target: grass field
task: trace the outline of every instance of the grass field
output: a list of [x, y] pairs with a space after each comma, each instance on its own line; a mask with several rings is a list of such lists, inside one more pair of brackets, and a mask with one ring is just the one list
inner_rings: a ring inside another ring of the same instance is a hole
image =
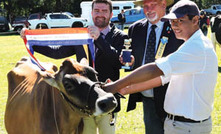
[[[15, 65], [17, 61], [21, 59], [21, 57], [26, 56], [28, 56], [22, 40], [19, 35], [12, 35], [8, 36], [0, 36], [0, 45], [1, 49], [0, 56], [0, 81], [1, 79], [0, 89], [0, 134], [5, 134], [7, 133], [4, 126], [4, 114], [7, 97], [7, 85], [8, 87], [7, 80], [7, 74]], [[117, 122], [116, 130], [116, 134], [144, 134], [143, 116], [142, 107], [141, 103], [139, 103], [137, 109], [131, 112], [127, 113], [124, 111], [126, 111], [127, 103], [127, 99], [123, 100], [121, 106], [122, 104], [121, 110], [118, 115]], [[217, 53], [219, 61], [219, 71], [217, 83], [215, 91], [215, 96], [214, 109], [212, 114], [213, 124], [213, 129], [212, 134], [220, 134], [221, 132], [221, 81], [221, 55], [220, 51], [221, 51], [219, 47], [217, 47]], [[59, 66], [63, 60], [55, 60], [36, 54], [34, 55], [41, 61], [50, 61], [54, 63]], [[122, 69], [121, 72], [121, 77], [124, 77], [128, 73], [124, 73]]]

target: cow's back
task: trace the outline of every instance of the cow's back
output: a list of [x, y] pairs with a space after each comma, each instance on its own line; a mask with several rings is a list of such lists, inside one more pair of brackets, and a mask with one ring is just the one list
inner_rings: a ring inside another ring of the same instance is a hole
[[58, 90], [44, 82], [38, 72], [29, 61], [20, 61], [13, 70], [8, 73], [8, 97], [5, 114], [5, 123], [6, 129], [9, 134], [55, 134], [59, 132], [61, 134], [68, 134], [75, 133], [81, 120], [81, 117], [69, 107], [69, 105], [63, 99], [60, 94]]
[[214, 44], [217, 42], [220, 46], [221, 44], [221, 15], [217, 15], [217, 16], [211, 18], [210, 22], [211, 26], [211, 33], [212, 31], [211, 35], [211, 39]]
[[221, 15], [217, 15], [214, 23], [216, 26], [217, 24], [216, 28], [216, 32], [215, 33], [217, 42], [221, 45]]

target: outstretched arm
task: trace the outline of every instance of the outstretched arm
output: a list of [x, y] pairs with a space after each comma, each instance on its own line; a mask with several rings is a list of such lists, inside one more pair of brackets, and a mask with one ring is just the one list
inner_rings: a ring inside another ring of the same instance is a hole
[[131, 94], [143, 91], [149, 89], [153, 89], [151, 88], [157, 87], [162, 85], [161, 79], [160, 77], [156, 77], [156, 78], [146, 81], [130, 85], [126, 86], [127, 87], [118, 90], [119, 93], [123, 95]]
[[121, 89], [124, 88], [129, 85], [135, 84], [146, 81], [150, 80], [159, 76], [163, 75], [163, 72], [159, 69], [155, 63], [149, 63], [151, 64], [146, 64], [138, 68], [132, 72], [127, 76], [112, 83], [108, 83], [108, 84], [104, 86], [104, 90], [108, 92], [116, 93], [117, 92]]

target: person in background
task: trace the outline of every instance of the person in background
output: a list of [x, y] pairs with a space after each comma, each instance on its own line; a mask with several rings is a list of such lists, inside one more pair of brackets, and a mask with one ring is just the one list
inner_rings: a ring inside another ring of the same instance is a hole
[[124, 13], [124, 9], [122, 9], [120, 13], [118, 15], [119, 24], [119, 28], [122, 30], [124, 30], [124, 24], [126, 21], [125, 14]]
[[[179, 46], [184, 42], [184, 41], [176, 39], [174, 32], [171, 29], [171, 25], [167, 22], [163, 22], [159, 20], [166, 14], [166, 7], [173, 4], [174, 0], [137, 0], [134, 4], [138, 6], [142, 6], [146, 15], [146, 18], [138, 21], [133, 24], [129, 27], [128, 34], [132, 40], [131, 47], [134, 58], [130, 64], [133, 70], [147, 63], [154, 62], [156, 58], [155, 58], [158, 51], [164, 47], [164, 51], [159, 52], [159, 57], [164, 57], [176, 51]], [[166, 118], [166, 114], [163, 108], [164, 101], [166, 90], [168, 85], [166, 83], [165, 85], [150, 90], [146, 90], [138, 93], [130, 94], [128, 103], [127, 112], [136, 108], [136, 102], [143, 101], [143, 112], [144, 118], [143, 116], [145, 127], [145, 134], [164, 134], [163, 125], [164, 119]], [[167, 43], [162, 45], [164, 38]], [[122, 57], [121, 60], [122, 62]]]
[[206, 15], [205, 11], [201, 10], [200, 13], [200, 28], [204, 34], [206, 36], [207, 36], [209, 23], [208, 22], [209, 19], [208, 18]]
[[165, 57], [157, 59], [156, 61], [140, 67], [127, 76], [112, 83], [107, 84], [103, 87], [106, 91], [114, 93], [119, 92], [125, 94], [143, 91], [147, 88], [151, 88], [163, 85], [168, 82], [170, 82], [167, 90], [164, 104], [164, 108], [167, 114], [167, 116], [164, 125], [164, 134], [185, 134], [189, 133], [196, 134], [210, 134], [212, 127], [211, 115], [213, 107], [214, 95], [214, 89], [217, 81], [218, 65], [217, 57], [211, 42], [202, 32], [199, 27], [199, 11], [198, 7], [194, 2], [187, 0], [180, 0], [172, 8], [169, 14], [163, 17], [161, 21], [165, 21], [169, 20], [177, 38], [185, 41], [179, 48], [177, 51]]

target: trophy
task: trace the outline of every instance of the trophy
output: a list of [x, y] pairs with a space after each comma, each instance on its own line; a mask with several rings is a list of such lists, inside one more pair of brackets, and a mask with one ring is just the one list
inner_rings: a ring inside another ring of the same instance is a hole
[[128, 48], [132, 45], [130, 44], [132, 40], [130, 39], [125, 39], [124, 41], [124, 45], [125, 49], [122, 49], [122, 54], [123, 62], [126, 62], [125, 66], [122, 66], [122, 69], [130, 69], [129, 62], [131, 62], [131, 52], [132, 50]]

